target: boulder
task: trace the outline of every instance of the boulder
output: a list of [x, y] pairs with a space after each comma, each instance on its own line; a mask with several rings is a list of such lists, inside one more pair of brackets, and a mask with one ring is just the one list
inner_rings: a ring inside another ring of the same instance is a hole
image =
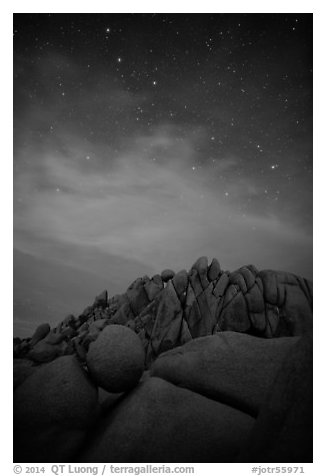
[[200, 295], [204, 291], [205, 287], [202, 286], [202, 281], [201, 277], [196, 269], [192, 269], [190, 272], [189, 277], [189, 281], [194, 291], [196, 297]]
[[100, 334], [96, 341], [90, 344], [86, 360], [89, 372], [94, 382], [109, 392], [121, 392], [129, 390], [138, 383], [144, 369], [144, 350], [141, 342], [137, 335], [128, 327], [117, 325], [108, 325]]
[[261, 311], [263, 312], [250, 312], [249, 314], [250, 324], [251, 322], [252, 333], [258, 335], [262, 335], [263, 337], [265, 329], [267, 328], [265, 311]]
[[240, 289], [239, 286], [236, 285], [229, 282], [224, 294], [224, 309], [228, 306], [235, 297], [240, 293]]
[[101, 319], [94, 321], [89, 327], [89, 332], [96, 330], [100, 331], [104, 329], [104, 328], [108, 323], [107, 319]]
[[80, 360], [80, 361], [84, 362], [86, 361], [87, 351], [80, 338], [78, 336], [78, 338], [74, 340], [74, 348], [77, 356]]
[[30, 343], [31, 347], [32, 347], [38, 343], [40, 341], [45, 338], [50, 331], [50, 325], [46, 323], [42, 324], [40, 324], [36, 329], [30, 341]]
[[162, 278], [159, 274], [157, 274], [152, 277], [152, 281], [156, 284], [162, 289], [164, 288], [164, 286]]
[[[109, 317], [113, 316], [120, 307], [124, 304], [129, 302], [128, 298], [125, 293], [123, 294], [118, 294], [113, 296], [109, 299], [108, 300], [108, 304], [106, 310], [107, 314], [108, 313]], [[133, 285], [133, 282], [129, 287], [128, 289], [131, 289]], [[141, 281], [140, 277], [137, 281]]]
[[[270, 386], [270, 390], [263, 403], [254, 427], [247, 443], [239, 455], [238, 460], [242, 462], [249, 462], [290, 463], [296, 462], [313, 463], [313, 354], [312, 335], [308, 333], [301, 337], [284, 360], [275, 378]], [[272, 339], [276, 341], [281, 339]]]
[[173, 270], [169, 269], [166, 269], [161, 272], [161, 277], [163, 282], [167, 282], [174, 277], [175, 273]]
[[[277, 336], [278, 332], [279, 325], [280, 319], [280, 311], [278, 306], [272, 305], [266, 302], [265, 307], [265, 318], [266, 324], [265, 333], [265, 337], [270, 338]], [[283, 333], [282, 333], [282, 335], [288, 335]], [[291, 332], [289, 335], [293, 335]]]
[[33, 361], [26, 359], [22, 359], [18, 358], [13, 360], [13, 386], [14, 390], [26, 380], [29, 376], [33, 374], [38, 367], [33, 365]]
[[226, 289], [229, 283], [229, 277], [228, 273], [224, 272], [219, 278], [217, 281], [213, 291], [214, 295], [218, 298], [224, 295]]
[[[213, 286], [211, 282], [207, 288], [196, 296], [192, 284], [188, 286], [186, 303], [184, 317], [188, 325], [190, 333], [193, 338], [212, 334], [214, 328], [216, 324], [216, 315], [218, 303], [217, 298], [212, 294]], [[198, 273], [195, 269], [192, 273]]]
[[157, 298], [158, 307], [157, 308], [156, 317], [150, 338], [150, 352], [147, 356], [146, 361], [148, 362], [152, 355], [155, 357], [160, 353], [172, 348], [178, 345], [180, 334], [183, 314], [180, 302], [171, 281], [169, 281], [164, 289]]
[[130, 307], [134, 315], [136, 316], [140, 313], [142, 309], [148, 305], [149, 301], [147, 294], [144, 288], [144, 282], [142, 278], [138, 278], [129, 286], [126, 292], [126, 296], [130, 304]]
[[82, 323], [86, 321], [84, 320], [87, 319], [92, 312], [93, 310], [93, 306], [87, 306], [83, 311], [81, 315], [80, 313], [79, 319], [80, 319]]
[[114, 314], [110, 321], [110, 323], [114, 324], [125, 325], [129, 320], [134, 318], [134, 315], [131, 306], [127, 301], [126, 303], [122, 304], [119, 308]]
[[14, 408], [15, 426], [20, 427], [33, 425], [39, 425], [56, 423], [68, 426], [74, 426], [78, 428], [83, 428], [91, 423], [96, 413], [97, 391], [96, 387], [92, 384], [74, 356], [66, 356], [56, 359], [55, 361], [41, 367], [21, 385], [17, 389], [14, 396]]
[[234, 271], [236, 272], [231, 273], [229, 277], [229, 280], [230, 284], [236, 284], [241, 291], [241, 292], [245, 294], [247, 291], [247, 287], [246, 282], [243, 276], [239, 271]]
[[99, 307], [106, 308], [108, 300], [108, 295], [107, 290], [105, 290], [97, 296], [96, 297], [94, 302], [93, 307]]
[[74, 356], [65, 356], [41, 367], [23, 382], [16, 390], [14, 394], [14, 461], [19, 462], [23, 461], [28, 462], [38, 461], [40, 462], [65, 461], [70, 458], [86, 436], [86, 431], [96, 419], [99, 411], [97, 389], [90, 381]]
[[191, 269], [197, 271], [201, 284], [203, 291], [209, 284], [209, 282], [207, 277], [208, 265], [208, 260], [206, 256], [203, 256], [198, 259], [193, 265]]
[[163, 288], [163, 283], [159, 284], [158, 284], [152, 279], [144, 285], [144, 288], [147, 294], [149, 301], [151, 301], [160, 293]]
[[189, 329], [187, 322], [185, 319], [182, 319], [181, 329], [180, 334], [180, 345], [182, 345], [192, 340], [192, 336]]
[[247, 304], [249, 312], [255, 313], [259, 313], [264, 311], [265, 309], [265, 303], [263, 294], [261, 292], [259, 287], [257, 283], [254, 283], [254, 284], [250, 289], [245, 295], [245, 297]]
[[[63, 341], [64, 337], [64, 335], [60, 332], [56, 332], [55, 330], [51, 330], [46, 337], [45, 336], [44, 342], [48, 344], [55, 345], [59, 344]], [[88, 329], [88, 324], [87, 327]]]
[[312, 331], [312, 319], [313, 315], [311, 302], [307, 298], [305, 294], [299, 285], [292, 285], [289, 284], [285, 285], [286, 291], [284, 304], [281, 308], [282, 316], [280, 319], [280, 326], [285, 323], [285, 326], [289, 331], [291, 335], [302, 335]]
[[223, 309], [218, 319], [218, 323], [220, 327], [223, 331], [248, 332], [251, 328], [251, 322], [250, 322], [246, 303], [244, 295], [236, 289], [236, 287], [232, 284], [230, 284], [227, 289], [224, 301]]
[[49, 344], [43, 339], [36, 344], [28, 353], [28, 358], [38, 363], [45, 363], [50, 362], [55, 359], [60, 355], [62, 355], [61, 349], [60, 345], [55, 345]]
[[186, 299], [183, 317], [187, 324], [187, 326], [192, 337], [195, 337], [195, 331], [194, 327], [195, 327], [197, 322], [201, 321], [201, 316], [200, 311], [194, 290], [190, 282], [187, 289]]
[[102, 388], [100, 386], [98, 389], [98, 401], [101, 407], [101, 412], [103, 413], [109, 411], [113, 405], [115, 405], [124, 394], [122, 393], [112, 393], [108, 392]]
[[294, 347], [298, 339], [294, 337], [274, 339], [265, 339], [234, 332], [224, 332], [209, 336], [195, 339], [182, 346], [165, 353], [158, 357], [151, 367], [151, 375], [158, 377], [206, 396], [222, 403], [229, 405], [256, 416], [284, 358]]
[[255, 283], [256, 274], [258, 274], [253, 270], [252, 265], [248, 265], [240, 268], [238, 271], [243, 277], [244, 278], [247, 290], [249, 291]]
[[134, 320], [134, 324], [135, 330], [138, 333], [144, 330], [147, 337], [150, 338], [156, 320], [158, 308], [160, 301], [160, 296], [157, 296], [154, 300], [150, 302]]
[[30, 463], [35, 464], [35, 461], [42, 463], [67, 463], [72, 461], [76, 461], [77, 455], [87, 438], [87, 429], [72, 428], [72, 429], [55, 424], [50, 426], [25, 428], [20, 430], [14, 429], [13, 448], [13, 463]]
[[26, 358], [30, 350], [30, 339], [23, 339], [21, 342], [21, 343], [14, 345], [14, 357], [17, 358]]
[[264, 296], [264, 304], [269, 306], [270, 312], [267, 317], [266, 337], [293, 335], [301, 335], [311, 332], [312, 328], [312, 296], [310, 293], [310, 287], [308, 281], [292, 274], [280, 271], [266, 270], [261, 270], [256, 277], [256, 282]]
[[72, 327], [74, 328], [76, 320], [75, 316], [72, 314], [70, 314], [66, 316], [62, 322], [62, 328], [68, 327]]
[[173, 277], [172, 282], [174, 286], [176, 292], [180, 300], [184, 298], [187, 289], [188, 283], [188, 274], [186, 270], [181, 270]]
[[186, 463], [213, 462], [232, 462], [245, 442], [254, 423], [253, 418], [235, 409], [209, 399], [188, 390], [180, 388], [158, 378], [149, 378], [139, 385], [112, 409], [101, 423], [101, 427], [95, 428], [91, 443], [81, 455], [81, 462], [99, 462], [150, 463], [165, 462], [174, 463], [182, 461]]
[[255, 281], [254, 284], [250, 287], [249, 291], [245, 294], [245, 298], [249, 315], [249, 317], [253, 330], [262, 336], [266, 328], [265, 303], [263, 295], [257, 283]]
[[84, 322], [83, 325], [82, 323], [78, 329], [78, 335], [80, 335], [84, 333], [86, 331], [88, 331], [89, 326], [88, 322]]
[[77, 336], [77, 332], [74, 328], [70, 327], [66, 327], [61, 331], [61, 335], [63, 339], [64, 340], [71, 339], [76, 336]]
[[[281, 304], [278, 300], [278, 283], [280, 275], [277, 271], [271, 270], [263, 270], [259, 272], [258, 277], [262, 279], [263, 284], [264, 296], [265, 299], [268, 303], [276, 305]], [[290, 283], [295, 285], [295, 282]]]
[[[186, 306], [184, 314], [184, 318], [188, 326], [192, 339], [202, 335], [203, 319], [197, 299], [195, 298], [191, 306], [186, 304]], [[187, 295], [187, 300], [190, 295], [190, 291]]]
[[198, 304], [202, 318], [200, 322], [200, 326], [196, 333], [196, 337], [198, 337], [212, 334], [215, 325], [217, 321], [217, 312], [218, 302], [217, 298], [213, 295], [213, 283], [210, 283], [208, 287], [204, 291], [204, 292], [197, 297]]
[[213, 259], [209, 267], [207, 274], [208, 280], [211, 282], [217, 280], [221, 272], [220, 264], [216, 258], [213, 258]]

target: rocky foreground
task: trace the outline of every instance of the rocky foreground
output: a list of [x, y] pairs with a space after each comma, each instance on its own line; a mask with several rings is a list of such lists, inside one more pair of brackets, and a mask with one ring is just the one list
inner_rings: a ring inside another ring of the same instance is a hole
[[159, 276], [137, 278], [124, 294], [111, 297], [104, 291], [78, 316], [69, 315], [53, 329], [46, 322], [38, 327], [30, 339], [14, 338], [14, 462], [308, 462], [312, 462], [312, 283], [293, 274], [268, 270], [258, 271], [253, 265], [245, 266], [233, 272], [223, 271], [215, 258], [209, 266], [206, 257], [198, 259], [189, 272], [165, 270]]

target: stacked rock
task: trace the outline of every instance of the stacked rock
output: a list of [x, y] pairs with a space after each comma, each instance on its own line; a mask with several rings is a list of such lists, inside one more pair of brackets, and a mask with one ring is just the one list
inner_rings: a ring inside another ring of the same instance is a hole
[[[307, 280], [289, 273], [267, 270], [259, 271], [251, 264], [232, 272], [222, 271], [216, 258], [209, 265], [206, 257], [200, 257], [190, 269], [177, 272], [167, 269], [151, 278], [147, 276], [136, 279], [123, 294], [110, 297], [105, 290], [78, 316], [69, 315], [53, 329], [47, 324], [39, 325], [30, 339], [14, 339], [15, 437], [15, 461], [67, 461], [71, 458], [86, 461], [173, 462], [182, 460], [188, 462], [231, 462], [245, 459], [246, 442], [249, 438], [261, 449], [252, 432], [263, 432], [265, 418], [273, 418], [273, 409], [266, 410], [267, 403], [276, 399], [268, 395], [274, 380], [281, 382], [278, 387], [305, 401], [307, 409], [298, 408], [306, 417], [303, 431], [310, 435], [310, 399], [308, 386], [304, 396], [298, 390], [301, 368], [294, 366], [299, 378], [293, 380], [292, 388], [287, 391], [283, 374], [290, 371], [283, 364], [303, 338], [309, 341], [312, 329], [312, 284]], [[270, 447], [266, 455], [285, 458], [296, 452], [295, 445], [306, 445], [303, 455], [310, 459], [309, 441], [302, 435], [303, 429], [296, 428], [300, 436], [296, 439], [287, 431], [285, 435], [290, 441], [288, 451]], [[275, 428], [275, 437], [285, 431], [281, 424]], [[311, 348], [306, 346], [300, 357], [310, 355]], [[65, 446], [57, 443], [59, 439], [71, 442]], [[278, 405], [276, 418], [284, 417]], [[301, 371], [309, 376], [310, 366]], [[296, 420], [294, 414], [289, 426]], [[33, 434], [32, 426], [39, 429]]]
[[289, 273], [267, 270], [259, 271], [252, 265], [245, 266], [233, 272], [222, 271], [217, 260], [213, 259], [210, 266], [206, 257], [201, 257], [194, 264], [189, 271], [183, 270], [176, 273], [169, 268], [151, 278], [147, 276], [137, 279], [130, 285], [125, 293], [108, 299], [107, 290], [96, 296], [93, 306], [89, 306], [77, 317], [69, 315], [51, 331], [47, 323], [39, 326], [31, 340], [23, 340], [14, 346], [14, 355], [18, 358], [29, 358], [35, 362], [44, 363], [63, 355], [75, 354], [84, 362], [90, 342], [94, 342], [105, 327], [114, 324], [124, 325], [135, 331], [143, 342], [147, 367], [162, 352], [195, 338], [214, 334], [221, 331], [229, 331], [242, 332], [267, 338], [297, 335], [307, 332], [312, 326], [312, 284], [307, 280]]

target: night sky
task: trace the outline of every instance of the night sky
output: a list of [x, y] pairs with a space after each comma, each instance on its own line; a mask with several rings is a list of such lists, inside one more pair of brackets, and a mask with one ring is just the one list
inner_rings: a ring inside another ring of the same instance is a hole
[[233, 269], [253, 262], [257, 267], [290, 271], [311, 278], [312, 274], [312, 14], [14, 14], [14, 318], [16, 335], [29, 335], [37, 323], [47, 321], [54, 325], [70, 312], [79, 313], [105, 288], [111, 295], [123, 291], [137, 277], [146, 274], [151, 276], [165, 268], [188, 269], [199, 256], [218, 257], [223, 269]]

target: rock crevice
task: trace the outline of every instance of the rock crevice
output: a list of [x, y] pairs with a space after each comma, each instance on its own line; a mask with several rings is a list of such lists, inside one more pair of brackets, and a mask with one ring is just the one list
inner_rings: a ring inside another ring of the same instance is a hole
[[[313, 306], [312, 283], [304, 278], [280, 271], [258, 270], [252, 265], [246, 265], [233, 272], [223, 271], [215, 257], [209, 265], [207, 257], [200, 257], [188, 271], [166, 269], [159, 275], [141, 277], [132, 282], [125, 293], [110, 297], [105, 289], [79, 316], [69, 315], [52, 328], [47, 323], [39, 325], [30, 339], [14, 338], [14, 462], [96, 461], [101, 462], [220, 462], [247, 461], [250, 454], [258, 462], [258, 450], [270, 461], [288, 462], [292, 455], [302, 455], [304, 462], [312, 459], [308, 437], [311, 433], [311, 388], [307, 384], [299, 390], [301, 374], [308, 382], [312, 375], [311, 360], [312, 310]], [[276, 444], [267, 434], [272, 423], [275, 439], [280, 435], [283, 445]], [[291, 394], [295, 402], [288, 417], [283, 413], [291, 408]], [[252, 448], [247, 448], [247, 442], [252, 440]], [[302, 413], [303, 423], [298, 425]], [[268, 446], [261, 449], [262, 442]], [[285, 401], [283, 410], [280, 401]]]

